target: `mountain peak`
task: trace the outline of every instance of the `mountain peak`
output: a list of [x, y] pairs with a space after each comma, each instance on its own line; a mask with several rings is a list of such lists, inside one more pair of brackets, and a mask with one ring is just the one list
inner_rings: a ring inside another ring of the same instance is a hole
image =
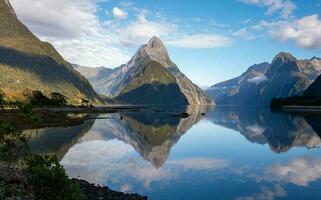
[[293, 61], [297, 61], [297, 59], [293, 56], [292, 55], [292, 54], [284, 52], [281, 52], [277, 54], [273, 59], [272, 63], [277, 62], [275, 61], [288, 62]]
[[158, 37], [154, 36], [153, 36], [148, 43], [142, 46], [138, 51], [134, 57], [135, 58], [139, 57], [140, 58], [147, 56], [148, 58], [159, 63], [165, 67], [165, 68], [172, 67], [173, 64], [172, 63], [169, 57], [169, 55], [165, 46], [161, 40]]
[[147, 46], [151, 48], [164, 47], [164, 46], [163, 42], [158, 38], [159, 37], [153, 36], [149, 41], [147, 45]]
[[317, 60], [321, 60], [321, 58], [319, 58], [315, 56], [311, 58], [310, 61]]

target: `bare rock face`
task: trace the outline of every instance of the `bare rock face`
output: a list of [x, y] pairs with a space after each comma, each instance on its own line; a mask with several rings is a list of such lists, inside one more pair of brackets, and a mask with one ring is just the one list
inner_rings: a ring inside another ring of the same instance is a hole
[[[140, 47], [128, 63], [116, 68], [107, 76], [103, 78], [100, 78], [99, 83], [94, 81], [91, 82], [97, 92], [107, 96], [118, 98], [121, 95], [121, 100], [126, 102], [126, 98], [131, 99], [135, 96], [153, 95], [156, 101], [151, 102], [145, 101], [149, 99], [141, 98], [141, 104], [173, 104], [174, 102], [160, 96], [171, 95], [173, 100], [177, 99], [176, 104], [203, 105], [215, 104], [202, 90], [188, 79], [171, 60], [165, 46], [160, 39], [156, 37], [152, 37], [152, 39], [146, 44]], [[139, 104], [140, 102], [135, 101], [128, 103]], [[87, 77], [87, 74], [82, 74]], [[125, 92], [127, 94], [124, 98]]]

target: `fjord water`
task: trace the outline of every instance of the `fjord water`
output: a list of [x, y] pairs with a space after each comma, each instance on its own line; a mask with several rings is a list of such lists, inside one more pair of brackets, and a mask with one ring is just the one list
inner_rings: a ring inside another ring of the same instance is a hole
[[321, 199], [321, 141], [320, 137], [321, 133], [320, 119], [319, 115], [301, 114], [273, 113], [267, 108], [254, 108], [248, 109], [242, 108], [220, 107], [212, 108], [190, 107], [186, 111], [192, 114], [187, 118], [181, 118], [173, 115], [173, 110], [161, 108], [138, 111], [126, 111], [119, 113], [94, 115], [83, 124], [71, 127], [46, 128], [37, 130], [29, 142], [32, 151], [42, 154], [56, 154], [70, 176], [80, 178], [96, 184], [107, 185], [113, 189], [131, 193], [138, 193], [146, 195], [151, 199], [273, 199]]

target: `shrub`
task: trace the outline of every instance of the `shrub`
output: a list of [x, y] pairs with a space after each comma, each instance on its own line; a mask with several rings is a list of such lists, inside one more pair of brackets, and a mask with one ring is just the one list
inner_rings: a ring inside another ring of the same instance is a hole
[[84, 195], [80, 190], [78, 185], [72, 182], [68, 178], [63, 167], [59, 163], [56, 157], [43, 156], [33, 155], [26, 159], [26, 167], [25, 172], [27, 175], [28, 179], [31, 184], [34, 191], [36, 200], [80, 200], [85, 199]]
[[61, 94], [56, 92], [52, 92], [50, 95], [51, 101], [54, 105], [66, 105], [67, 103], [67, 97]]

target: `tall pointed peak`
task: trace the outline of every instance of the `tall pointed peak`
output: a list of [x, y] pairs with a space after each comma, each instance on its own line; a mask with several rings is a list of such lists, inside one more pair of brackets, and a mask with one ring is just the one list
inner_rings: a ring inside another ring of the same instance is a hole
[[285, 52], [281, 52], [277, 54], [273, 59], [272, 63], [279, 61], [285, 63], [283, 62], [297, 61], [297, 60], [292, 54]]
[[163, 43], [160, 38], [159, 38], [155, 36], [153, 36], [149, 41], [147, 45], [147, 47], [152, 48], [165, 48], [164, 44]]
[[[147, 58], [155, 61], [158, 62], [165, 67], [170, 67], [173, 65], [169, 57], [168, 51], [163, 43], [158, 37], [154, 36], [149, 40], [149, 42], [148, 43], [139, 48], [137, 52], [133, 58], [135, 59], [145, 57]], [[131, 63], [133, 60], [129, 62]]]

